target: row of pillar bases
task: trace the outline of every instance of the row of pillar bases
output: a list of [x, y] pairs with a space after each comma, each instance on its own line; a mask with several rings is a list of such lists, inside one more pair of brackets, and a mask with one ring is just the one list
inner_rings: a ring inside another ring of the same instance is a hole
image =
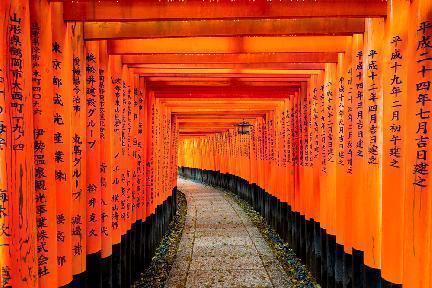
[[156, 208], [155, 213], [147, 217], [145, 221], [139, 220], [132, 224], [131, 229], [121, 237], [121, 242], [112, 246], [112, 255], [103, 259], [100, 252], [87, 255], [87, 270], [81, 274], [74, 276], [74, 280], [69, 284], [61, 288], [69, 288], [75, 287], [84, 288], [130, 288], [139, 278], [144, 271], [149, 266], [158, 246], [168, 230], [169, 224], [176, 213], [177, 205], [177, 188], [175, 187], [169, 197], [160, 205]]
[[215, 171], [184, 167], [179, 167], [179, 175], [184, 178], [189, 179], [231, 191], [251, 205], [282, 238], [308, 268], [317, 282], [324, 288], [401, 288], [402, 285], [391, 283], [382, 278], [380, 270], [369, 267], [364, 264], [364, 252], [353, 249], [352, 254], [346, 253], [343, 246], [336, 242], [336, 236], [329, 234], [313, 219], [306, 219], [304, 215], [292, 210], [291, 206], [273, 196], [257, 185], [249, 182], [235, 175], [222, 173]]

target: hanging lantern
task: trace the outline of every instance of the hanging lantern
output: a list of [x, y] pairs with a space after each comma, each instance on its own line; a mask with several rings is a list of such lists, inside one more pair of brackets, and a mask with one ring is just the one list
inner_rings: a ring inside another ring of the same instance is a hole
[[248, 122], [247, 122], [243, 120], [243, 121], [238, 124], [236, 124], [237, 128], [238, 134], [242, 135], [246, 135], [250, 133], [250, 127], [253, 126], [253, 125]]

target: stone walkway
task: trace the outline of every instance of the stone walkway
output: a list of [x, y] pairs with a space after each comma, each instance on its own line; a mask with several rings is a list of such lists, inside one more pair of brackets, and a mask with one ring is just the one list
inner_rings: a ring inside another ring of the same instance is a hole
[[171, 271], [165, 287], [283, 287], [290, 287], [289, 278], [256, 227], [251, 222], [240, 207], [221, 190], [186, 180], [179, 179], [177, 188], [186, 195], [188, 206], [187, 216], [184, 231], [179, 247], [176, 260]]

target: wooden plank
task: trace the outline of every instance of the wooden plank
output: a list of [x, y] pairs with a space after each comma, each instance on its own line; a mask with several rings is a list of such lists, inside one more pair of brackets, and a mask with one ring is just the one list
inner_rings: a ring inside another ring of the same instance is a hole
[[[164, 93], [173, 94], [173, 92], [179, 94], [187, 94], [188, 96], [192, 96], [196, 94], [209, 93], [215, 94], [232, 93], [234, 94], [237, 93], [241, 94], [246, 93], [255, 94], [253, 93], [262, 94], [267, 94], [267, 97], [269, 97], [269, 93], [271, 93], [272, 89], [267, 87], [258, 88], [254, 87], [240, 87], [241, 89], [238, 87], [208, 87], [204, 86], [198, 87], [193, 86], [177, 87], [171, 87], [160, 87], [156, 92], [157, 97]], [[275, 95], [287, 93], [290, 91], [284, 91], [278, 90], [280, 91], [273, 91], [274, 93], [271, 94], [271, 97], [275, 97]]]
[[211, 87], [215, 89], [200, 90], [198, 89], [192, 89], [195, 87], [189, 87], [189, 89], [182, 89], [185, 87], [177, 87], [176, 86], [177, 90], [161, 90], [155, 91], [155, 97], [160, 98], [270, 98], [286, 98], [288, 95], [298, 91], [298, 88], [292, 88], [280, 89], [281, 87], [276, 91], [275, 89], [261, 89], [266, 87], [255, 87], [258, 91], [252, 91], [252, 89], [238, 90], [234, 87]]
[[84, 24], [86, 40], [115, 39], [160, 38], [169, 37], [236, 36], [266, 36], [289, 35], [350, 35], [354, 33], [364, 33], [364, 18], [301, 18], [299, 19], [253, 19], [231, 20], [216, 20], [166, 21], [121, 22], [87, 22]]
[[243, 64], [235, 63], [209, 63], [187, 64], [175, 63], [177, 64], [129, 64], [129, 68], [154, 69], [262, 69], [283, 70], [287, 69], [300, 70], [323, 70], [325, 63], [261, 63], [251, 64], [247, 63]]
[[106, 1], [73, 1], [67, 0], [65, 4], [64, 16], [67, 21], [128, 21], [151, 20], [167, 20], [180, 19], [184, 20], [201, 19], [227, 19], [250, 18], [272, 18], [339, 17], [382, 17], [386, 15], [386, 1], [368, 1], [358, 0], [342, 1], [344, 0], [328, 1], [252, 1], [162, 1], [119, 1], [114, 0]]
[[243, 119], [240, 119], [236, 121], [231, 123], [225, 123], [211, 122], [191, 123], [186, 122], [179, 125], [179, 129], [200, 129], [204, 127], [215, 128], [232, 128], [236, 127], [234, 125], [240, 122]]
[[[232, 81], [251, 82], [267, 82], [272, 83], [281, 82], [285, 82], [286, 85], [292, 87], [296, 87], [299, 85], [294, 83], [297, 82], [308, 81], [310, 77], [309, 76], [301, 78], [302, 77], [279, 77], [263, 78], [255, 77], [235, 78], [235, 79], [228, 77], [193, 77], [193, 75], [190, 77], [166, 77], [162, 76], [150, 77], [145, 77], [149, 84], [161, 82], [177, 81], [187, 83], [191, 86], [208, 86], [206, 85], [196, 85], [197, 82], [206, 82], [217, 81], [221, 82], [224, 81], [228, 82]], [[251, 84], [242, 85], [246, 87]], [[162, 87], [166, 87], [170, 85], [165, 85]]]
[[327, 52], [312, 52], [308, 53], [296, 52], [290, 52], [286, 53], [237, 53], [213, 54], [209, 53], [197, 54], [167, 53], [161, 54], [162, 53], [129, 55], [122, 55], [122, 60], [124, 64], [199, 64], [207, 64], [238, 63], [256, 64], [269, 63], [320, 63], [337, 62], [337, 53]]
[[199, 128], [190, 128], [192, 129], [186, 128], [179, 128], [179, 132], [182, 133], [195, 133], [206, 132], [217, 133], [229, 130], [230, 129], [235, 128], [233, 127], [216, 128], [208, 127], [203, 127]]
[[206, 111], [173, 111], [172, 114], [178, 116], [176, 117], [184, 116], [197, 115], [195, 116], [209, 117], [225, 115], [239, 115], [243, 116], [244, 115], [245, 117], [253, 115], [260, 116], [264, 116], [268, 111], [269, 110], [265, 110], [259, 109], [261, 110], [246, 111], [226, 110], [210, 111], [212, 112]]
[[[221, 133], [219, 132], [179, 132], [179, 137], [182, 138], [187, 138], [189, 139], [191, 137], [204, 137], [212, 134]], [[224, 132], [226, 131], [222, 131], [220, 132]]]
[[250, 77], [259, 78], [286, 77], [304, 78], [314, 74], [319, 74], [323, 70], [287, 69], [282, 70], [260, 69], [227, 69], [223, 68], [215, 69], [164, 69], [142, 68], [134, 68], [133, 72], [142, 76], [148, 76], [153, 77], [158, 76], [183, 77], [188, 77], [196, 75], [200, 77], [225, 77]]
[[[295, 71], [288, 74], [270, 75], [272, 74], [259, 74], [237, 73], [218, 73], [213, 74], [203, 73], [201, 74], [195, 73], [144, 73], [139, 71], [135, 72], [141, 76], [146, 77], [158, 77], [162, 76], [167, 77], [192, 77], [194, 76], [199, 77], [228, 78], [226, 77], [233, 78], [242, 78], [246, 79], [248, 78], [252, 78], [256, 79], [260, 77], [265, 81], [265, 79], [272, 81], [272, 78], [278, 78], [283, 77], [287, 78], [287, 82], [288, 81], [292, 80], [288, 78], [292, 78], [296, 79], [303, 78], [308, 78], [312, 75], [320, 74], [315, 70], [309, 70], [309, 73], [305, 74], [294, 74]], [[310, 73], [310, 71], [314, 71], [316, 73]], [[298, 81], [297, 79], [293, 81]]]
[[[245, 86], [250, 88], [253, 87], [268, 87], [274, 89], [286, 89], [299, 87], [301, 82], [307, 81], [309, 78], [288, 78], [283, 80], [269, 81], [267, 78], [262, 81], [258, 79], [252, 78], [254, 80], [250, 81], [246, 79], [233, 78], [227, 79], [214, 78], [207, 80], [202, 80], [194, 81], [193, 78], [191, 79], [177, 81], [175, 78], [170, 78], [165, 80], [155, 80], [149, 81], [150, 86], [156, 90], [159, 89], [156, 87], [164, 87], [169, 86], [173, 87], [192, 86], [222, 87], [227, 87], [231, 86], [240, 87]], [[151, 77], [154, 78], [160, 78], [158, 77]]]
[[200, 114], [185, 114], [177, 113], [176, 115], [176, 119], [180, 122], [184, 120], [185, 121], [200, 121], [210, 119], [214, 119], [220, 121], [226, 119], [253, 119], [259, 117], [261, 117], [265, 114], [261, 113], [258, 113], [252, 112], [239, 115], [239, 114], [235, 113], [231, 113], [223, 114], [217, 113], [211, 112], [213, 113], [205, 114], [206, 115]]
[[137, 39], [117, 40], [109, 40], [108, 45], [110, 54], [132, 54], [155, 53], [184, 53], [188, 54], [205, 53], [266, 53], [273, 52], [277, 53], [288, 52], [344, 52], [348, 36], [310, 36], [280, 37], [260, 36], [258, 37], [196, 37], [174, 38]]
[[247, 69], [249, 68], [242, 69], [220, 68], [204, 68], [186, 69], [168, 68], [164, 69], [156, 68], [134, 68], [133, 71], [137, 74], [145, 75], [150, 74], [208, 74], [236, 74], [269, 75], [286, 75], [313, 74], [318, 74], [322, 71], [318, 69], [282, 69], [278, 70], [268, 69]]
[[208, 122], [213, 123], [239, 123], [240, 120], [246, 119], [244, 120], [254, 119], [254, 117], [249, 117], [245, 118], [241, 117], [225, 117], [221, 118], [209, 117], [204, 118], [202, 117], [198, 118], [192, 117], [179, 117], [181, 118], [177, 118], [178, 124], [179, 122], [179, 127], [183, 124], [190, 124], [194, 123], [195, 125], [198, 123]]

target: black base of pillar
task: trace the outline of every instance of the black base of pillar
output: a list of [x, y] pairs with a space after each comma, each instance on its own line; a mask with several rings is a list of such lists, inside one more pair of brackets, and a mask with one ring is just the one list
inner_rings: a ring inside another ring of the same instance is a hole
[[119, 243], [112, 246], [112, 283], [113, 287], [121, 287], [121, 243]]
[[86, 271], [79, 274], [74, 275], [73, 278], [72, 282], [70, 284], [63, 286], [59, 287], [62, 288], [83, 288], [81, 287], [87, 288], [87, 273]]
[[364, 253], [361, 251], [354, 249], [353, 250], [353, 262], [352, 260], [353, 266], [353, 288], [366, 288], [365, 283], [365, 279], [364, 258]]
[[327, 233], [327, 240], [326, 242], [327, 246], [326, 250], [327, 262], [327, 287], [335, 287], [335, 266], [336, 260], [335, 262], [336, 250], [336, 237]]
[[365, 281], [366, 287], [371, 288], [380, 288], [382, 287], [381, 282], [381, 272], [379, 269], [375, 269], [367, 266], [365, 264]]
[[101, 252], [91, 254], [87, 255], [86, 259], [87, 269], [87, 286], [89, 287], [93, 287], [98, 288], [102, 287], [102, 283], [101, 264]]
[[401, 288], [403, 287], [402, 284], [396, 284], [389, 282], [384, 279], [382, 279], [382, 288]]
[[344, 273], [343, 277], [344, 277], [343, 283], [343, 287], [346, 288], [352, 288], [353, 286], [353, 257], [351, 254], [345, 253], [344, 253]]
[[314, 222], [314, 239], [313, 243], [314, 249], [315, 255], [314, 253], [313, 260], [314, 264], [312, 266], [312, 272], [314, 276], [318, 283], [322, 283], [321, 279], [322, 271], [321, 273], [323, 257], [322, 254], [322, 235], [320, 226], [319, 222]]
[[344, 276], [344, 246], [338, 243], [336, 243], [335, 256], [335, 287], [338, 288], [343, 288]]
[[112, 279], [113, 281], [112, 272], [112, 267], [113, 269], [112, 260], [112, 254], [111, 256], [104, 258], [101, 259], [101, 267], [102, 287], [105, 288], [112, 288], [113, 286], [113, 284]]
[[127, 234], [121, 236], [121, 286], [122, 288], [130, 286], [131, 280], [129, 276], [129, 274], [127, 270], [129, 265], [128, 266], [129, 260], [129, 248], [128, 250], [129, 242], [129, 233], [125, 233]]
[[280, 210], [281, 218], [281, 224], [280, 222], [281, 229], [280, 233], [281, 237], [284, 241], [287, 241], [287, 234], [288, 228], [285, 224], [286, 221], [285, 218], [288, 212], [288, 204], [282, 201]]

